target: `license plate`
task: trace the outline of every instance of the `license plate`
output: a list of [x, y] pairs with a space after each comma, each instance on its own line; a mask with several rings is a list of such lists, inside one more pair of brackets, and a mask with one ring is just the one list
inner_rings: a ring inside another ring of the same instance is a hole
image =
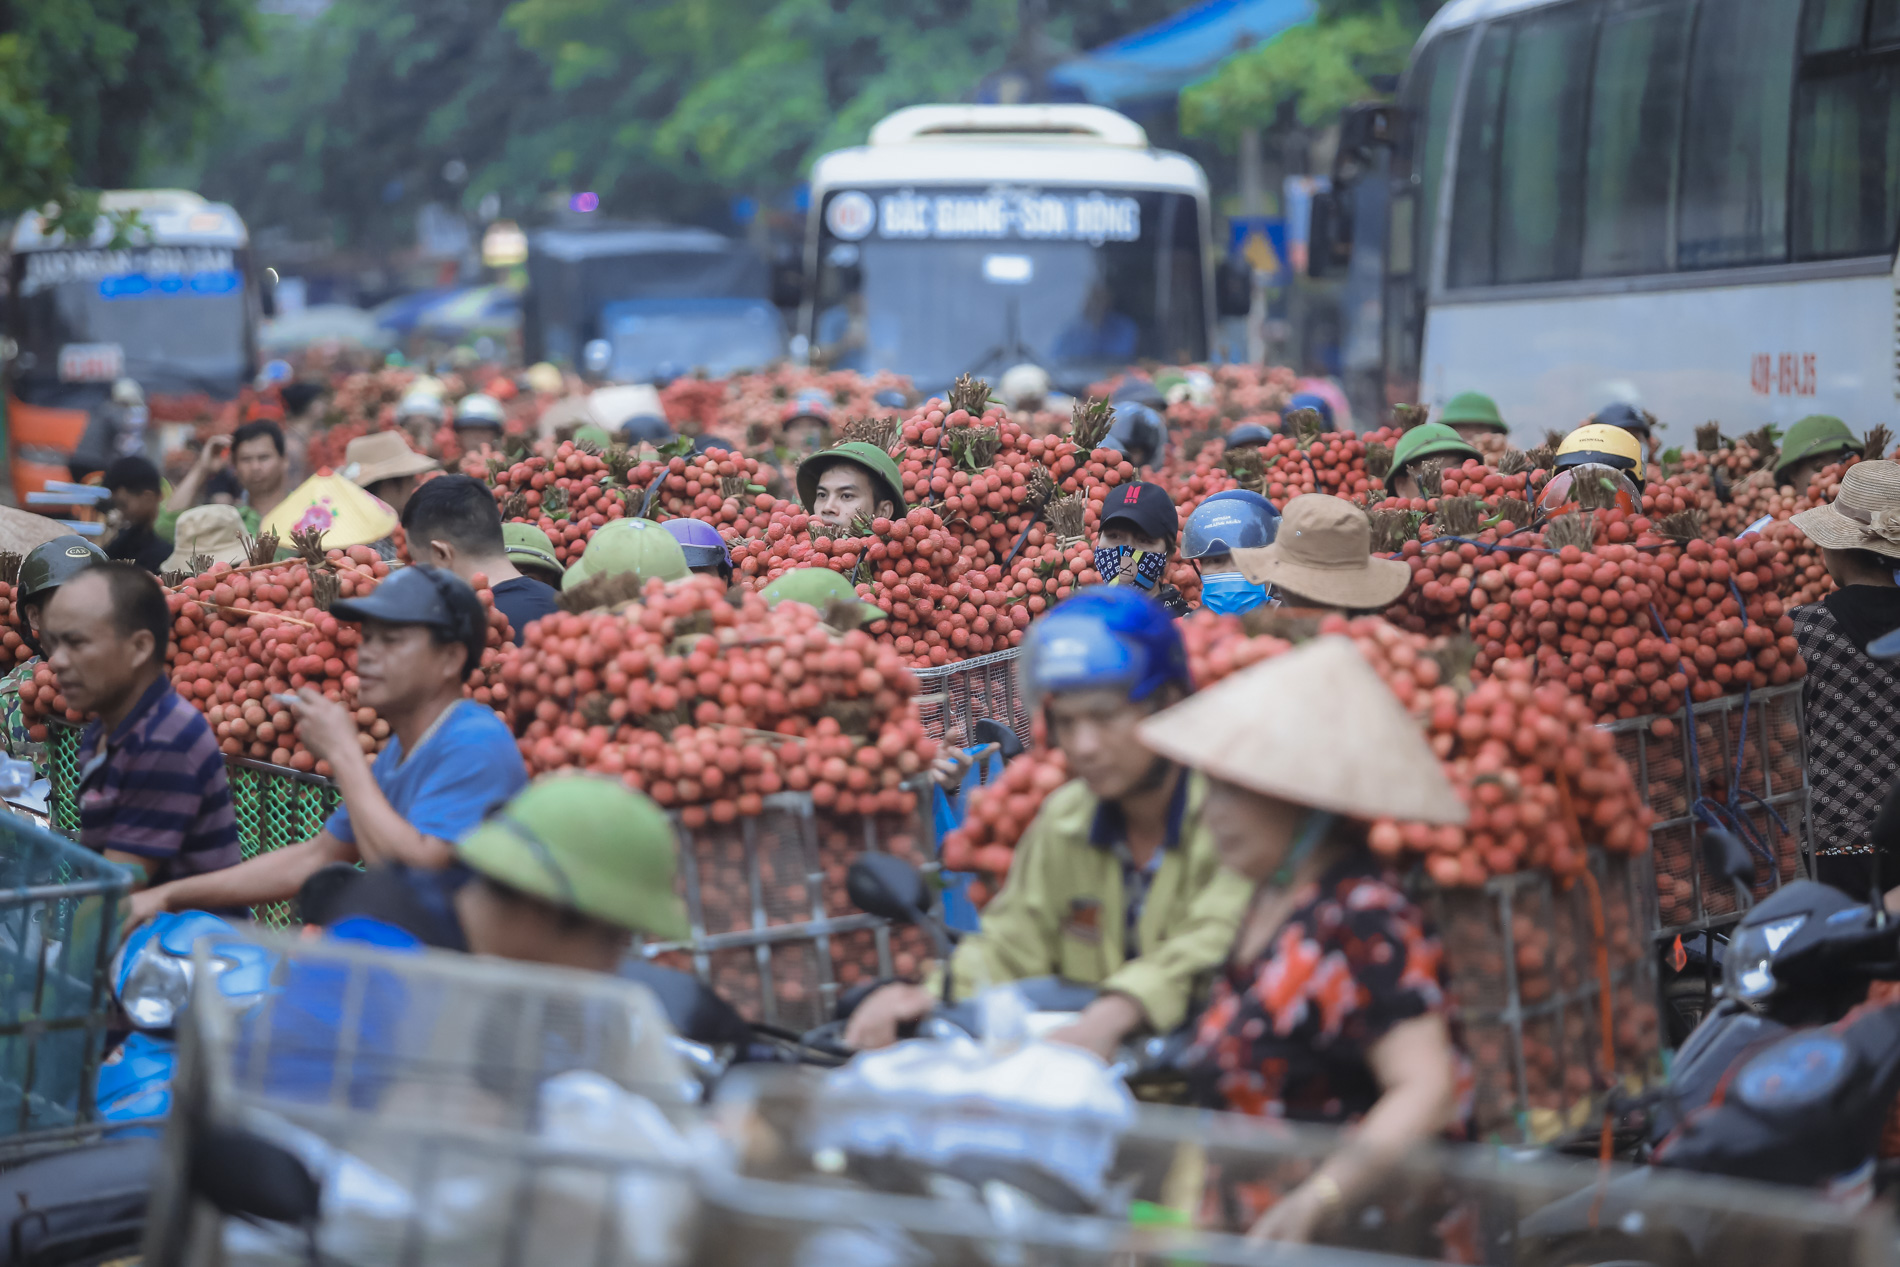
[[60, 380], [66, 382], [109, 382], [123, 375], [124, 357], [122, 345], [106, 343], [65, 344], [60, 348], [58, 370]]

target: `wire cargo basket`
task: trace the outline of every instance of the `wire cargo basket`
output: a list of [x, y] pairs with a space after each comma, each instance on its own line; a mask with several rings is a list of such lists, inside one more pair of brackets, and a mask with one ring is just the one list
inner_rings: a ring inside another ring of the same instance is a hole
[[[1690, 726], [1682, 713], [1617, 722], [1607, 726], [1655, 818], [1650, 834], [1657, 895], [1655, 929], [1660, 937], [1727, 924], [1740, 912], [1727, 881], [1707, 871], [1701, 845], [1703, 831], [1712, 824], [1734, 831], [1756, 859], [1755, 899], [1759, 900], [1786, 883], [1809, 874], [1809, 793], [1806, 770], [1806, 728], [1799, 682], [1695, 704]], [[1660, 720], [1673, 732], [1659, 737], [1653, 729]]]
[[648, 942], [640, 949], [647, 958], [694, 974], [751, 1020], [797, 1029], [808, 1029], [832, 1018], [841, 989], [919, 971], [927, 948], [915, 928], [893, 928], [883, 919], [856, 911], [844, 890], [849, 863], [862, 852], [888, 852], [922, 866], [932, 853], [918, 815], [839, 816], [816, 811], [808, 793], [790, 792], [766, 796], [763, 814], [695, 829], [678, 826], [677, 885], [686, 903], [693, 936], [685, 943]]
[[[626, 1218], [658, 1219], [648, 1200], [621, 1214], [625, 1190], [602, 1182], [643, 1164], [640, 1156], [603, 1150], [573, 1136], [574, 1109], [631, 1091], [663, 1117], [683, 1109], [684, 1070], [670, 1051], [665, 1013], [644, 987], [603, 975], [432, 952], [393, 954], [335, 942], [311, 942], [265, 934], [253, 939], [278, 957], [270, 990], [254, 1000], [228, 998], [210, 982], [212, 950], [199, 946], [194, 996], [183, 1020], [174, 1104], [154, 1182], [145, 1249], [148, 1264], [313, 1262], [386, 1263], [578, 1263], [638, 1260], [595, 1257], [599, 1236]], [[316, 1237], [280, 1240], [235, 1221], [228, 1226], [190, 1190], [193, 1163], [204, 1168], [207, 1140], [237, 1127], [291, 1150], [322, 1186], [324, 1206]], [[653, 1195], [663, 1199], [679, 1185], [672, 1174]]]
[[109, 978], [110, 959], [117, 942], [120, 905], [132, 888], [131, 874], [89, 850], [14, 815], [0, 814], [0, 1013], [0, 1135], [11, 1136], [82, 1126], [92, 1119], [94, 1082], [107, 1030], [115, 1021], [116, 1007]]
[[964, 747], [972, 746], [971, 730], [976, 720], [994, 719], [1014, 731], [1025, 747], [1031, 743], [1031, 718], [1018, 681], [1019, 648], [1011, 649], [946, 665], [912, 670], [921, 687], [915, 701], [928, 736]]
[[[1334, 1217], [1318, 1223], [1311, 1246], [1264, 1246], [1241, 1239], [1259, 1216], [1305, 1180], [1349, 1138], [1348, 1132], [1230, 1114], [1145, 1106], [1108, 1140], [1099, 1201], [1062, 1201], [1043, 1178], [1046, 1140], [1071, 1124], [1048, 1116], [923, 1095], [849, 1100], [804, 1079], [766, 1079], [753, 1107], [775, 1149], [753, 1149], [749, 1176], [767, 1181], [709, 1195], [716, 1215], [696, 1262], [761, 1264], [830, 1262], [923, 1264], [1284, 1263], [1365, 1267], [1425, 1262], [1557, 1267], [1602, 1263], [1876, 1264], [1891, 1261], [1891, 1223], [1879, 1214], [1869, 1223], [1800, 1191], [1465, 1145], [1418, 1149]], [[1045, 1198], [1028, 1209], [978, 1195], [958, 1201], [944, 1196], [964, 1184], [980, 1193], [993, 1180]], [[871, 1123], [853, 1142], [851, 1119]]]
[[[315, 774], [228, 755], [224, 759], [232, 794], [242, 855], [245, 859], [315, 836], [342, 798], [332, 782]], [[49, 781], [49, 823], [58, 830], [75, 836], [79, 827], [78, 789], [80, 728], [54, 723], [48, 725]], [[280, 903], [253, 909], [253, 918], [272, 927], [284, 927], [294, 922], [289, 903]]]
[[[1481, 889], [1429, 890], [1425, 899], [1443, 939], [1449, 991], [1457, 1008], [1475, 1077], [1474, 1119], [1480, 1138], [1537, 1145], [1596, 1122], [1602, 1099], [1614, 1086], [1634, 1090], [1652, 1082], [1661, 1072], [1656, 970], [1648, 945], [1650, 883], [1646, 859], [1591, 851], [1589, 879], [1563, 889], [1541, 872], [1494, 877]], [[1603, 968], [1609, 975], [1612, 1059], [1604, 1055]], [[1601, 899], [1603, 935], [1598, 936], [1590, 882]]]

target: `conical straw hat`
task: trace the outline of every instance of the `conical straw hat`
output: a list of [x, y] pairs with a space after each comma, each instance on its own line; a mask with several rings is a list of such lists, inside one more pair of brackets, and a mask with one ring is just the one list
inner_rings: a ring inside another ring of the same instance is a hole
[[288, 544], [293, 530], [316, 528], [324, 532], [322, 543], [325, 549], [370, 544], [390, 535], [400, 522], [394, 509], [354, 483], [326, 470], [306, 480], [262, 521], [259, 533], [275, 533], [283, 544]]
[[0, 550], [24, 556], [37, 545], [72, 532], [69, 528], [50, 518], [8, 507], [0, 507]]
[[1265, 795], [1363, 820], [1384, 817], [1436, 823], [1464, 823], [1469, 814], [1420, 728], [1350, 639], [1334, 634], [1244, 670], [1142, 723], [1140, 741], [1158, 754], [1199, 769], [1216, 778]]

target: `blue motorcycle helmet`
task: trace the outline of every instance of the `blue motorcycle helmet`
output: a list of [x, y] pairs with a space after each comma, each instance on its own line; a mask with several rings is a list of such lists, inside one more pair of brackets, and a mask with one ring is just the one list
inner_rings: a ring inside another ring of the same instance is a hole
[[1148, 405], [1137, 402], [1122, 402], [1115, 405], [1113, 424], [1099, 447], [1120, 452], [1137, 468], [1151, 464], [1160, 456], [1166, 433], [1166, 426], [1160, 415]]
[[1320, 414], [1322, 430], [1329, 433], [1336, 429], [1333, 409], [1331, 404], [1324, 396], [1310, 392], [1301, 392], [1293, 395], [1288, 402], [1287, 411], [1303, 408], [1311, 408]]
[[907, 410], [910, 406], [906, 393], [899, 389], [889, 388], [876, 393], [873, 398], [874, 403], [881, 408], [897, 410]]
[[1188, 518], [1182, 530], [1181, 557], [1190, 561], [1232, 552], [1236, 549], [1258, 547], [1273, 543], [1281, 515], [1268, 499], [1257, 493], [1241, 489], [1232, 489], [1208, 497]]
[[1031, 624], [1023, 644], [1022, 672], [1025, 691], [1036, 706], [1044, 703], [1051, 694], [1108, 688], [1119, 691], [1131, 702], [1146, 701], [1171, 682], [1191, 691], [1187, 654], [1175, 621], [1160, 604], [1131, 588], [1101, 586], [1083, 590]]
[[1244, 423], [1235, 427], [1225, 438], [1226, 449], [1231, 450], [1246, 445], [1264, 445], [1275, 439], [1275, 433], [1265, 425], [1258, 423]]

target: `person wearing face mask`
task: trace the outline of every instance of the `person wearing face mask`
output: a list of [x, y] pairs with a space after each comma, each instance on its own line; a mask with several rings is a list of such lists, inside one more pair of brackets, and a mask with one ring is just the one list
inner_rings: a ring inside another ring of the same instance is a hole
[[1184, 558], [1194, 562], [1202, 577], [1201, 607], [1221, 614], [1241, 614], [1269, 602], [1267, 586], [1247, 579], [1231, 554], [1237, 548], [1259, 548], [1275, 541], [1280, 514], [1266, 498], [1257, 493], [1238, 489], [1218, 493], [1208, 498], [1189, 517], [1183, 529], [1181, 553]]
[[1169, 494], [1156, 483], [1136, 482], [1110, 489], [1100, 509], [1094, 561], [1097, 572], [1107, 586], [1131, 586], [1154, 598], [1174, 617], [1186, 616], [1190, 609], [1179, 589], [1165, 580], [1175, 552], [1180, 526], [1178, 510]]

